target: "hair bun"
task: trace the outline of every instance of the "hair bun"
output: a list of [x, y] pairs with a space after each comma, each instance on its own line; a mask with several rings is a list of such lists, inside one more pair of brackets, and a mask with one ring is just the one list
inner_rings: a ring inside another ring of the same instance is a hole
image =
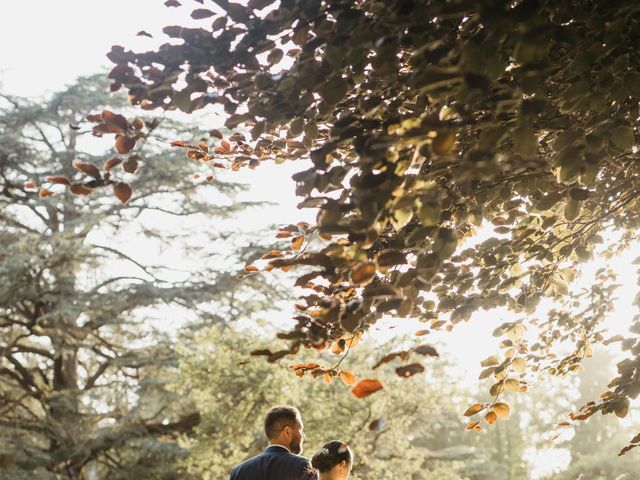
[[332, 469], [336, 465], [343, 461], [348, 463], [352, 463], [352, 454], [347, 445], [342, 442], [334, 440], [326, 443], [320, 450], [313, 455], [311, 462], [312, 467], [322, 472], [326, 472]]

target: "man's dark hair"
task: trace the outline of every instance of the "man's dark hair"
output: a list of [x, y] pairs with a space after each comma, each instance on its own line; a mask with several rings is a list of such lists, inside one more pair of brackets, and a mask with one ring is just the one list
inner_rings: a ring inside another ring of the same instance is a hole
[[297, 408], [285, 405], [271, 407], [265, 418], [264, 425], [264, 430], [267, 437], [269, 439], [275, 438], [282, 429], [286, 426], [294, 427], [301, 417]]

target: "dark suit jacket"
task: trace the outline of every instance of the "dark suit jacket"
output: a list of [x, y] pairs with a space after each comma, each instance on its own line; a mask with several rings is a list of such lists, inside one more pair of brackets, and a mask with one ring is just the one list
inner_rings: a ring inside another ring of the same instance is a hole
[[260, 454], [251, 458], [236, 466], [231, 470], [230, 480], [317, 480], [317, 474], [311, 467], [308, 459], [304, 457], [292, 454], [285, 448], [277, 445], [273, 445], [268, 447]]

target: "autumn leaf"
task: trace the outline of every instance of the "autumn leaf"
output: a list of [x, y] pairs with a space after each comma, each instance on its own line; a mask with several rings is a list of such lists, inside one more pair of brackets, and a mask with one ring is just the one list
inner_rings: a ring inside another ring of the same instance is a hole
[[382, 383], [376, 379], [365, 378], [359, 381], [352, 389], [352, 394], [357, 398], [361, 399], [366, 397], [384, 388]]
[[102, 179], [99, 169], [94, 165], [89, 163], [76, 160], [72, 162], [72, 165], [78, 170], [90, 176], [95, 179]]
[[499, 419], [503, 419], [505, 420], [509, 418], [510, 414], [510, 408], [508, 404], [504, 403], [497, 403], [493, 405], [492, 409], [495, 413]]
[[75, 195], [89, 195], [92, 191], [91, 189], [78, 182], [74, 182], [76, 183], [72, 183], [69, 187], [70, 192]]
[[114, 183], [113, 188], [114, 195], [119, 199], [122, 204], [127, 204], [132, 195], [132, 190], [130, 186], [126, 183], [122, 182]]
[[493, 411], [488, 411], [484, 418], [487, 423], [490, 424], [495, 424], [497, 420], [497, 414]]
[[60, 184], [68, 186], [71, 182], [69, 180], [66, 176], [56, 175], [51, 175], [53, 176], [49, 176], [45, 177], [45, 181], [55, 184]]
[[44, 198], [55, 195], [55, 193], [43, 187], [40, 187], [39, 192], [39, 196], [42, 198]]
[[439, 354], [436, 349], [432, 346], [427, 344], [424, 344], [414, 348], [414, 351], [420, 355], [429, 356], [439, 357]]
[[375, 432], [380, 432], [384, 427], [386, 423], [384, 417], [380, 417], [380, 418], [373, 420], [369, 425], [369, 430]]
[[362, 285], [368, 283], [375, 277], [376, 273], [376, 268], [375, 264], [371, 263], [363, 263], [354, 267], [350, 275], [351, 282], [357, 285]]
[[407, 378], [412, 376], [416, 374], [424, 372], [425, 369], [423, 365], [419, 363], [414, 363], [404, 366], [397, 367], [396, 372], [400, 377]]
[[293, 238], [292, 237], [291, 244], [291, 248], [295, 251], [300, 251], [304, 242], [304, 236], [300, 235]]
[[486, 408], [486, 404], [475, 403], [477, 404], [473, 404], [467, 408], [468, 409], [464, 412], [464, 416], [472, 416], [478, 413]]
[[118, 136], [116, 139], [115, 146], [118, 153], [123, 154], [127, 153], [135, 147], [136, 141], [134, 138], [126, 136]]
[[109, 171], [116, 166], [122, 162], [122, 160], [116, 156], [105, 161], [103, 165], [103, 169], [106, 171]]
[[357, 380], [356, 376], [352, 373], [348, 371], [347, 371], [342, 370], [339, 375], [342, 381], [347, 385], [352, 386], [350, 385], [355, 385]]

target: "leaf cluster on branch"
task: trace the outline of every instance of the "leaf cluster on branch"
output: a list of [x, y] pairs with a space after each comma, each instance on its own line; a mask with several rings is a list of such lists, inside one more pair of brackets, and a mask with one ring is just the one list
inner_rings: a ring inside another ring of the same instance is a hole
[[[365, 332], [384, 315], [421, 318], [432, 330], [453, 328], [480, 310], [508, 307], [520, 318], [496, 333], [509, 336], [504, 359], [487, 375], [492, 376], [493, 413], [506, 385], [521, 385], [521, 377], [534, 374], [562, 375], [579, 368], [581, 359], [590, 355], [591, 345], [607, 340], [601, 324], [611, 307], [615, 281], [608, 271], [599, 271], [592, 287], [579, 293], [570, 288], [583, 262], [633, 243], [640, 221], [640, 170], [636, 145], [640, 76], [639, 39], [640, 6], [633, 2], [603, 0], [559, 2], [543, 1], [327, 0], [249, 1], [247, 6], [225, 0], [213, 0], [214, 6], [192, 12], [203, 27], [168, 26], [163, 31], [171, 40], [153, 51], [136, 53], [114, 45], [108, 57], [116, 64], [109, 75], [114, 90], [125, 87], [133, 104], [145, 110], [163, 109], [193, 112], [210, 104], [220, 105], [228, 115], [226, 126], [238, 135], [213, 146], [177, 143], [190, 157], [215, 167], [254, 167], [266, 160], [308, 160], [306, 169], [293, 176], [302, 207], [318, 209], [316, 227], [299, 233], [322, 238], [324, 246], [270, 260], [271, 268], [297, 268], [301, 273], [299, 285], [307, 290], [297, 305], [296, 326], [289, 334], [292, 354], [301, 346], [327, 347], [349, 335]], [[640, 340], [634, 334], [621, 342], [630, 355], [601, 401], [587, 405], [572, 418], [584, 420], [597, 411], [625, 416], [628, 402], [640, 393]], [[537, 318], [536, 308], [543, 297], [559, 305], [544, 318]], [[568, 341], [574, 345], [573, 353], [559, 358], [551, 354], [553, 345]], [[600, 247], [612, 230], [623, 231], [620, 241]], [[481, 242], [472, 242], [477, 231], [493, 229], [493, 236]], [[525, 372], [512, 368], [516, 357], [525, 360]], [[523, 331], [537, 332], [537, 339], [523, 341]]]

